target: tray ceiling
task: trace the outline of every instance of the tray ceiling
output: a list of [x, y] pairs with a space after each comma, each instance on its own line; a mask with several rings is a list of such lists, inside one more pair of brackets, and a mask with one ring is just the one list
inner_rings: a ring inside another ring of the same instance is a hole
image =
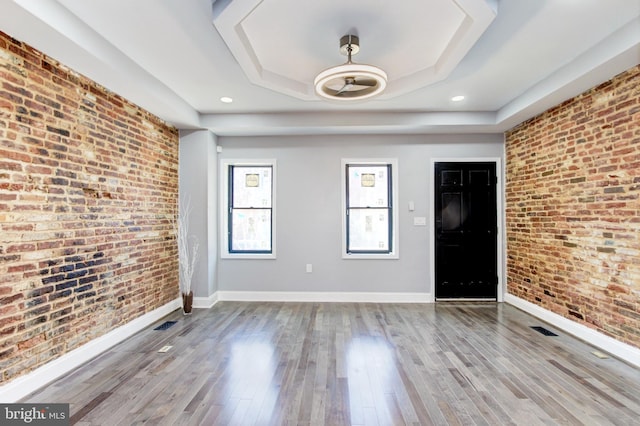
[[[0, 0], [0, 30], [25, 42], [182, 129], [209, 129], [218, 135], [420, 133], [500, 132], [640, 63], [640, 2], [636, 0], [447, 0], [391, 2], [387, 0], [325, 0], [312, 2], [289, 0], [91, 0]], [[389, 74], [389, 84], [384, 94], [370, 100], [346, 105], [319, 99], [311, 90], [313, 79], [321, 70], [346, 62], [339, 52], [339, 38], [348, 33], [359, 35], [361, 48], [353, 61], [378, 66]], [[233, 103], [221, 103], [220, 97], [233, 97]], [[455, 94], [466, 97], [458, 103], [451, 100]]]

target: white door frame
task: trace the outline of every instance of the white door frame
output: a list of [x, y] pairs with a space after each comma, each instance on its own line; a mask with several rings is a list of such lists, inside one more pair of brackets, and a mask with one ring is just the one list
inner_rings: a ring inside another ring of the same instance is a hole
[[506, 270], [505, 254], [506, 240], [506, 236], [504, 218], [505, 214], [504, 209], [504, 183], [502, 159], [498, 157], [444, 157], [444, 158], [431, 158], [429, 175], [431, 180], [429, 187], [430, 216], [429, 223], [429, 264], [431, 288], [431, 301], [435, 303], [435, 269], [436, 265], [435, 260], [435, 190], [434, 186], [435, 172], [435, 164], [442, 162], [485, 162], [494, 163], [496, 168], [496, 177], [497, 181], [496, 188], [497, 236], [496, 255], [497, 259], [496, 272], [498, 276], [497, 293], [497, 302], [504, 302]]

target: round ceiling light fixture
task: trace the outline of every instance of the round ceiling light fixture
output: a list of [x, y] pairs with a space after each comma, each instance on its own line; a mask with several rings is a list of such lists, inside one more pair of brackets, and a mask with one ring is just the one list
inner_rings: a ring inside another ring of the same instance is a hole
[[329, 100], [346, 101], [353, 101], [367, 99], [380, 94], [385, 88], [387, 84], [387, 74], [381, 69], [372, 65], [358, 64], [352, 62], [351, 57], [359, 52], [359, 38], [354, 35], [345, 35], [340, 40], [340, 52], [347, 56], [347, 63], [330, 68], [321, 72], [314, 80], [315, 91], [319, 96]]

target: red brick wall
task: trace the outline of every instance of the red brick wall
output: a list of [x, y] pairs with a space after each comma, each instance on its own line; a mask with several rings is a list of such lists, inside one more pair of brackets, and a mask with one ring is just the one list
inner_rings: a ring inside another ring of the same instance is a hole
[[159, 119], [22, 43], [0, 32], [0, 384], [36, 368], [103, 334], [169, 302], [179, 296], [175, 240], [171, 236], [171, 222], [178, 191], [178, 132]]
[[640, 65], [524, 123], [506, 133], [506, 199], [508, 292], [636, 347], [640, 345]]

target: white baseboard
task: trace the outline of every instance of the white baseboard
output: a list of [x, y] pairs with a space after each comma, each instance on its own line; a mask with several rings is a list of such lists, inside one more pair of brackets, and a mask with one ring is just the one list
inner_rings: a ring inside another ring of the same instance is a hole
[[366, 292], [270, 292], [240, 291], [217, 291], [217, 300], [224, 301], [251, 301], [274, 302], [346, 302], [369, 303], [433, 303], [433, 296], [429, 293], [388, 293]]
[[74, 369], [160, 319], [182, 306], [182, 300], [178, 298], [153, 311], [147, 313], [83, 345], [40, 367], [25, 375], [19, 377], [0, 387], [0, 403], [12, 403], [21, 399], [52, 381]]
[[510, 304], [588, 343], [632, 365], [640, 368], [640, 349], [619, 341], [602, 333], [550, 311], [516, 296], [509, 294], [505, 294], [505, 302]]
[[217, 293], [215, 293], [207, 297], [194, 297], [193, 302], [193, 308], [200, 309], [208, 309], [212, 307], [217, 303], [218, 299]]

